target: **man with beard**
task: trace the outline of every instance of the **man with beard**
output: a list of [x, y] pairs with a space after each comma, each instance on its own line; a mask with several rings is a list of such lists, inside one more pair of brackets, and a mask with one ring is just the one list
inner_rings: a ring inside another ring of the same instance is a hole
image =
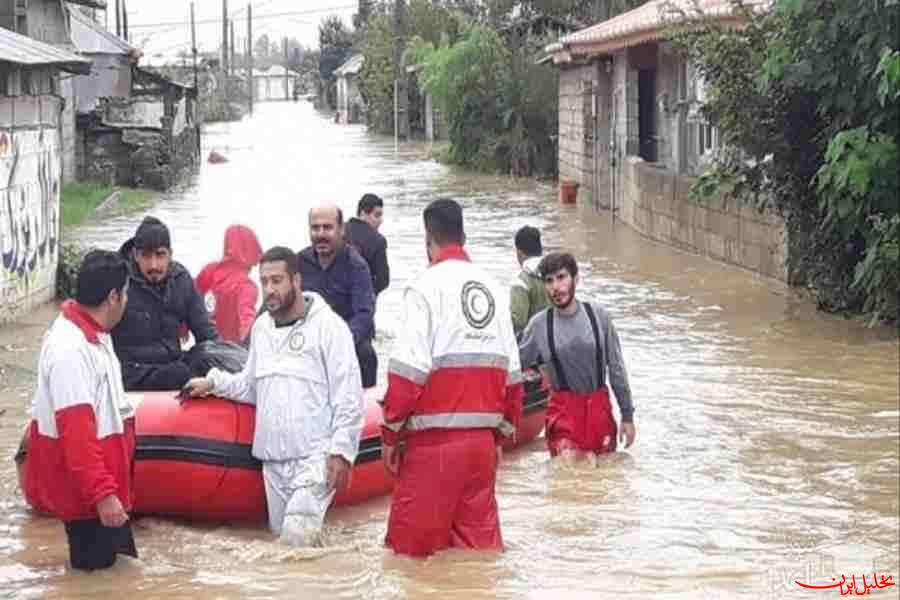
[[299, 253], [298, 269], [304, 284], [304, 289], [321, 295], [334, 311], [346, 321], [352, 333], [364, 388], [374, 387], [377, 379], [377, 357], [373, 348], [375, 297], [371, 276], [367, 263], [355, 249], [345, 243], [342, 211], [334, 204], [311, 209], [309, 213], [310, 237], [312, 245]]
[[504, 438], [514, 435], [522, 410], [522, 378], [506, 293], [484, 269], [472, 263], [463, 246], [465, 240], [462, 207], [451, 199], [439, 199], [428, 205], [423, 215], [430, 266], [408, 286], [404, 293], [405, 315], [389, 362], [388, 387], [383, 406], [382, 455], [386, 467], [396, 478], [385, 543], [397, 553], [423, 557], [450, 547], [480, 550], [503, 550], [495, 490], [496, 474]]
[[520, 345], [522, 366], [541, 364], [549, 370], [553, 391], [546, 417], [545, 434], [551, 456], [562, 455], [571, 460], [616, 451], [617, 427], [613, 415], [606, 381], [607, 375], [619, 405], [622, 421], [621, 437], [627, 448], [632, 445], [636, 436], [630, 387], [617, 333], [609, 314], [596, 303], [578, 301], [575, 296], [578, 280], [578, 268], [574, 257], [567, 253], [551, 253], [541, 260], [539, 270], [552, 306], [532, 318], [525, 330]]
[[190, 377], [190, 370], [183, 358], [179, 329], [183, 323], [192, 332], [197, 343], [218, 339], [218, 334], [208, 315], [203, 298], [195, 288], [191, 275], [181, 264], [173, 260], [170, 233], [165, 224], [153, 217], [148, 216], [142, 221], [134, 237], [123, 245], [120, 252], [130, 266], [131, 276], [130, 300], [123, 319], [112, 331], [114, 346], [121, 365], [126, 391], [168, 390], [181, 388]]
[[318, 536], [327, 510], [336, 493], [348, 484], [351, 468], [356, 458], [363, 425], [362, 387], [351, 334], [348, 327], [317, 293], [302, 290], [302, 280], [296, 269], [297, 256], [287, 248], [275, 247], [266, 252], [260, 260], [260, 279], [267, 313], [258, 318], [252, 329], [248, 361], [240, 373], [232, 374], [213, 368], [205, 378], [190, 379], [185, 390], [195, 398], [211, 393], [240, 402], [256, 405], [256, 422], [252, 455], [262, 461], [270, 529], [283, 540], [294, 545], [309, 545]]

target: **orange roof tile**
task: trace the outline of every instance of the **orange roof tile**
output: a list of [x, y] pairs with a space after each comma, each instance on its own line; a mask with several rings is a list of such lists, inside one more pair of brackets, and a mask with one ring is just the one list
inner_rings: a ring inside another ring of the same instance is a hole
[[[550, 52], [559, 53], [567, 49], [579, 54], [604, 54], [663, 37], [666, 28], [692, 21], [711, 18], [720, 21], [741, 21], [741, 16], [734, 14], [731, 0], [652, 0], [642, 6], [562, 38], [559, 43], [547, 48]], [[745, 6], [754, 10], [765, 9], [771, 4], [771, 0], [744, 0]]]

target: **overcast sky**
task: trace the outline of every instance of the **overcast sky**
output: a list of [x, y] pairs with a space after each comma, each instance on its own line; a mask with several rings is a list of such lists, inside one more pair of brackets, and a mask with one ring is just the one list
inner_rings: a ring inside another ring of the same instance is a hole
[[[182, 49], [190, 49], [190, 0], [126, 0], [131, 42], [142, 49], [148, 62], [159, 62], [162, 57], [174, 57]], [[317, 46], [317, 26], [322, 19], [331, 14], [338, 14], [349, 26], [358, 4], [357, 0], [252, 0], [254, 19], [253, 31], [254, 39], [265, 33], [272, 38], [294, 37], [307, 46]], [[194, 0], [199, 46], [200, 52], [217, 50], [221, 42], [222, 0]], [[238, 48], [243, 48], [247, 32], [247, 0], [228, 0], [229, 13], [235, 21], [235, 35], [238, 40]], [[115, 0], [108, 0], [108, 29], [115, 32]], [[274, 17], [266, 17], [281, 13], [296, 13]]]

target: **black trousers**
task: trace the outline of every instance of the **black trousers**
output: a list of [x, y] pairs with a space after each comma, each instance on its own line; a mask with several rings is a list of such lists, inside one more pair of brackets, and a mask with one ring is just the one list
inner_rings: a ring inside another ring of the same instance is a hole
[[69, 543], [70, 561], [73, 568], [90, 571], [109, 568], [115, 564], [118, 553], [138, 558], [130, 522], [116, 528], [104, 527], [99, 519], [65, 521], [65, 529]]
[[367, 340], [359, 343], [356, 347], [356, 352], [361, 373], [362, 384], [363, 388], [370, 388], [375, 386], [377, 382], [378, 359], [371, 340]]

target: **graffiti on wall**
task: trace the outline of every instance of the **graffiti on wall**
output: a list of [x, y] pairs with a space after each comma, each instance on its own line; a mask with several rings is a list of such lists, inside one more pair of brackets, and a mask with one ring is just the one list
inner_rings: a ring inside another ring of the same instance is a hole
[[59, 135], [57, 129], [43, 128], [39, 130], [8, 131], [0, 129], [0, 298], [3, 302], [0, 317], [5, 313], [13, 313], [28, 302], [31, 296], [52, 288], [58, 259], [59, 209], [61, 164]]

